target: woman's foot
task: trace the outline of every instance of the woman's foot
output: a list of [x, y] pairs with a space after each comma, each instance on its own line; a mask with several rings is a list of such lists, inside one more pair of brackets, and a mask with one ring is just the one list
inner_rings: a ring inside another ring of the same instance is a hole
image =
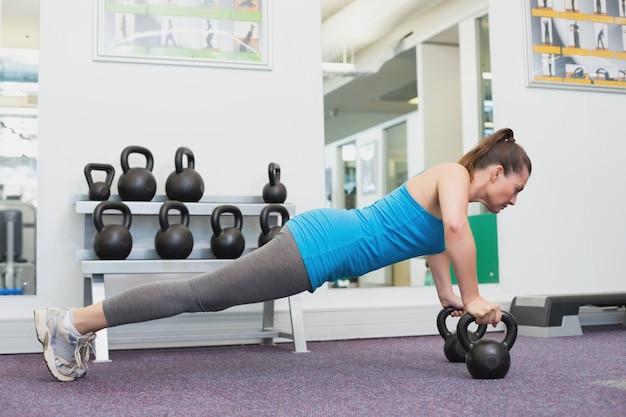
[[45, 310], [34, 310], [34, 318], [37, 336], [43, 347], [44, 359], [51, 374], [60, 381], [72, 381], [85, 375], [87, 370], [87, 365], [96, 335], [91, 332], [81, 336], [77, 331], [69, 331], [64, 324], [65, 317], [69, 314], [70, 310], [66, 308], [50, 308]]

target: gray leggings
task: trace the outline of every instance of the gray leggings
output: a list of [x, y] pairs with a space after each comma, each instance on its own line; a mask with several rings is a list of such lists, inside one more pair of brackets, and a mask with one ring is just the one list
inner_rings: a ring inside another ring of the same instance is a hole
[[104, 300], [103, 305], [104, 313], [109, 327], [173, 316], [184, 312], [197, 312], [218, 311], [237, 305], [253, 303], [286, 297], [305, 291], [313, 291], [299, 251], [288, 228], [284, 227], [278, 235], [268, 243], [215, 271], [198, 275], [189, 279], [149, 283], [132, 288], [118, 295]]

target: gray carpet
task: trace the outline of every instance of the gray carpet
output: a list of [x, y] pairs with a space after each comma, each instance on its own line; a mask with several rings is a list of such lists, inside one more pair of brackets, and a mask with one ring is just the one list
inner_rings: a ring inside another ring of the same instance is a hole
[[[443, 340], [437, 336], [319, 342], [309, 342], [310, 353], [294, 354], [291, 342], [268, 347], [254, 345], [177, 349], [111, 351], [112, 363], [91, 363], [87, 377], [71, 383], [56, 382], [46, 370], [41, 354], [0, 355], [0, 416], [368, 416], [587, 416], [622, 417], [626, 414], [626, 326], [585, 327], [583, 337], [545, 338], [519, 337], [511, 352], [512, 364], [506, 378], [497, 380], [474, 380], [462, 363], [449, 363], [443, 355]], [[489, 333], [488, 337], [502, 339], [502, 333]]]

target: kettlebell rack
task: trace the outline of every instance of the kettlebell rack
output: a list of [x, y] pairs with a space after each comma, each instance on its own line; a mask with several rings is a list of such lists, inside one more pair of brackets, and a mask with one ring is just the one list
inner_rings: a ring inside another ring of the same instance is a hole
[[[154, 248], [154, 237], [158, 229], [158, 217], [161, 206], [168, 198], [163, 195], [157, 195], [150, 201], [124, 201], [132, 213], [132, 223], [130, 229], [133, 240], [133, 247], [129, 256], [123, 260], [100, 260], [93, 250], [93, 239], [96, 232], [93, 221], [93, 211], [100, 201], [90, 201], [86, 195], [76, 197], [75, 204], [76, 213], [84, 216], [84, 238], [83, 249], [77, 249], [76, 258], [80, 262], [84, 279], [84, 305], [88, 305], [105, 299], [105, 279], [107, 275], [124, 274], [182, 274], [210, 272], [226, 265], [233, 260], [215, 258], [211, 252], [209, 243], [211, 232], [210, 219], [212, 211], [220, 205], [229, 204], [237, 206], [241, 211], [243, 216], [254, 218], [254, 222], [247, 219], [244, 223], [243, 232], [246, 238], [246, 249], [242, 256], [256, 248], [260, 230], [258, 217], [262, 209], [267, 205], [260, 196], [206, 196], [196, 203], [185, 203], [193, 220], [190, 224], [194, 237], [194, 247], [188, 258], [180, 260], [168, 259], [161, 259]], [[289, 307], [291, 331], [280, 331], [274, 328], [274, 300], [263, 302], [262, 325], [259, 331], [214, 334], [202, 336], [207, 340], [261, 339], [263, 345], [271, 345], [276, 337], [293, 340], [296, 353], [308, 352], [306, 343], [300, 295], [287, 297]], [[96, 362], [110, 362], [107, 330], [103, 329], [97, 333], [95, 348]], [[295, 214], [295, 205], [283, 204], [291, 216]], [[112, 195], [109, 200], [119, 200], [119, 195]], [[122, 215], [106, 214], [112, 217]]]

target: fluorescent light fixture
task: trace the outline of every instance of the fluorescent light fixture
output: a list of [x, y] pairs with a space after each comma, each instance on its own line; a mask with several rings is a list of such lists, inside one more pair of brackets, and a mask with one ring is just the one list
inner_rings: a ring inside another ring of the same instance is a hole
[[342, 161], [347, 162], [356, 161], [356, 157], [357, 153], [356, 149], [356, 145], [352, 144], [346, 144], [341, 147], [342, 159]]
[[483, 72], [482, 75], [482, 79], [491, 80], [492, 78], [492, 73], [490, 72]]
[[326, 73], [348, 73], [354, 71], [355, 68], [354, 64], [348, 63], [342, 63], [322, 62], [322, 71]]
[[407, 102], [410, 104], [414, 105], [418, 105], [419, 101], [419, 98], [417, 97], [415, 97], [411, 99]]

